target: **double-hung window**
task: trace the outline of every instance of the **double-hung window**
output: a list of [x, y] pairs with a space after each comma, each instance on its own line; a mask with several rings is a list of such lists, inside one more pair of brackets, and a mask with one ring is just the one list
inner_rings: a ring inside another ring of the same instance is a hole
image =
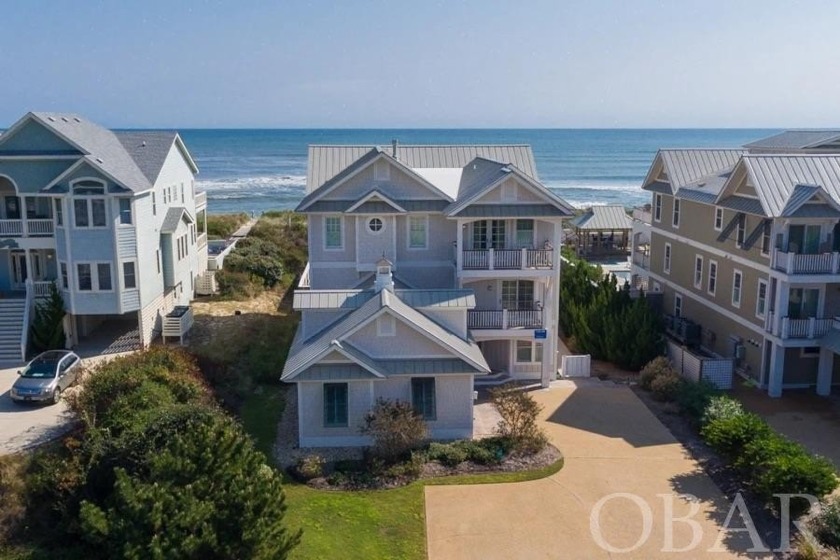
[[766, 280], [760, 278], [758, 281], [757, 293], [756, 312], [756, 316], [760, 318], [764, 318], [766, 314], [767, 288], [768, 285]]
[[733, 273], [732, 298], [732, 305], [735, 307], [740, 307], [741, 302], [743, 279], [743, 273], [739, 270], [735, 270]]
[[543, 345], [541, 343], [529, 340], [517, 340], [516, 345], [516, 363], [535, 363], [542, 362]]
[[702, 289], [703, 267], [703, 257], [700, 255], [695, 255], [694, 281], [694, 287], [698, 289]]
[[518, 248], [533, 248], [534, 244], [534, 220], [530, 219], [518, 219], [516, 222], [516, 242]]
[[97, 289], [100, 291], [112, 291], [112, 285], [111, 267], [110, 263], [99, 263], [96, 265], [97, 275]]
[[62, 203], [61, 199], [56, 198], [54, 201], [54, 211], [56, 226], [63, 227], [64, 223], [63, 218], [63, 210]]
[[670, 274], [671, 269], [671, 265], [672, 249], [670, 243], [665, 243], [664, 248], [663, 273]]
[[120, 225], [129, 225], [133, 224], [132, 207], [131, 203], [131, 199], [127, 198], [119, 198], [119, 209]]
[[424, 216], [409, 216], [409, 249], [425, 249], [428, 245], [428, 219]]
[[683, 298], [681, 294], [676, 293], [674, 297], [674, 316], [678, 317], [682, 317], [683, 302]]
[[477, 221], [472, 224], [473, 244], [473, 250], [484, 250], [488, 248], [487, 227], [487, 221]]
[[327, 427], [344, 427], [348, 426], [348, 383], [324, 383], [323, 388], [324, 414], [324, 425]]
[[69, 290], [69, 282], [67, 264], [66, 262], [60, 262], [60, 267], [61, 285], [64, 290]]
[[534, 307], [534, 282], [529, 280], [513, 280], [509, 281], [502, 281], [502, 308], [509, 310], [532, 310]]
[[105, 191], [104, 184], [94, 181], [79, 181], [73, 185], [73, 195], [74, 223], [76, 228], [107, 227], [106, 201], [104, 197]]
[[87, 263], [77, 263], [77, 273], [78, 291], [93, 291], [93, 282], [91, 270], [91, 264]]
[[709, 264], [708, 281], [707, 286], [707, 290], [710, 295], [715, 295], [716, 291], [717, 265], [717, 261], [710, 260]]
[[657, 223], [661, 221], [662, 209], [662, 195], [657, 192], [654, 196], [654, 219]]
[[746, 233], [746, 214], [740, 214], [738, 219], [736, 239], [736, 244], [739, 248], [743, 247], [745, 241]]
[[334, 250], [343, 248], [342, 229], [342, 218], [339, 216], [328, 216], [324, 218], [325, 240], [325, 249], [332, 249]]
[[771, 223], [768, 221], [764, 223], [763, 227], [761, 245], [761, 255], [769, 255], [770, 251], [771, 237]]
[[714, 230], [721, 231], [723, 227], [724, 212], [723, 208], [716, 207], [714, 217]]
[[493, 220], [491, 224], [491, 246], [495, 249], [505, 249], [506, 245], [506, 224], [505, 220]]
[[673, 209], [672, 226], [675, 228], [679, 228], [680, 222], [680, 209], [681, 203], [680, 199], [674, 198]]
[[436, 420], [436, 403], [435, 382], [435, 378], [411, 378], [412, 406], [416, 413], [421, 416], [424, 420]]
[[136, 271], [135, 262], [129, 261], [123, 263], [123, 284], [125, 289], [137, 289], [136, 275]]

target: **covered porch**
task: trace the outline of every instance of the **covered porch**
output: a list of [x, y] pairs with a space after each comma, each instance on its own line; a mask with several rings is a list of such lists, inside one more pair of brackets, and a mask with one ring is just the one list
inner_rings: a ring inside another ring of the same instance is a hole
[[623, 206], [594, 206], [570, 222], [573, 232], [572, 242], [578, 255], [584, 257], [591, 257], [629, 254], [630, 246], [630, 237], [633, 226], [633, 220], [627, 213]]
[[0, 176], [0, 238], [7, 237], [49, 237], [54, 235], [53, 206], [53, 198], [42, 196], [19, 196], [14, 184], [8, 178]]
[[51, 249], [0, 249], [0, 297], [15, 298], [25, 298], [27, 293], [28, 285], [31, 290], [33, 297], [45, 297], [49, 295], [51, 285], [57, 281], [59, 273], [55, 250]]
[[459, 220], [458, 234], [455, 246], [458, 271], [494, 271], [540, 270], [551, 271], [555, 269], [557, 257], [551, 240], [560, 238], [559, 232], [555, 230], [559, 225], [548, 221], [530, 218], [498, 219]]

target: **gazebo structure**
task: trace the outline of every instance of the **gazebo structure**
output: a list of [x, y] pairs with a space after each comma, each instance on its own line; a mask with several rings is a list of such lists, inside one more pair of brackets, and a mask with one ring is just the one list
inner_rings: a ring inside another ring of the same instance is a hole
[[594, 206], [588, 209], [581, 215], [571, 220], [570, 225], [574, 230], [575, 248], [578, 256], [587, 257], [629, 255], [630, 239], [633, 221], [622, 205], [608, 205], [606, 206]]

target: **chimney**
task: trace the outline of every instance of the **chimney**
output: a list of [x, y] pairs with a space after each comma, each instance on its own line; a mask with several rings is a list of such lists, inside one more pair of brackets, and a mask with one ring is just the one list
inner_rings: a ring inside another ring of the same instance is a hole
[[392, 142], [392, 157], [397, 158], [398, 149], [399, 143], [398, 139], [392, 139], [391, 144]]
[[374, 288], [377, 293], [385, 289], [393, 292], [394, 286], [392, 272], [391, 273], [392, 263], [388, 260], [383, 256], [376, 264], [376, 277], [374, 285]]

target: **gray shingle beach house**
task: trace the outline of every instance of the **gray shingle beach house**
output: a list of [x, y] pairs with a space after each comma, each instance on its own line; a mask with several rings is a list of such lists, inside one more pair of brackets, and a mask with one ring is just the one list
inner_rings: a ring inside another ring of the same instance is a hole
[[161, 316], [192, 299], [196, 282], [207, 268], [206, 232], [197, 225], [206, 223], [206, 195], [195, 192], [196, 166], [178, 133], [155, 131], [111, 131], [74, 114], [27, 113], [0, 136], [0, 362], [18, 362], [25, 358], [27, 327], [32, 317], [33, 302], [48, 293], [50, 283], [58, 285], [66, 307], [65, 329], [71, 346], [113, 319], [136, 324], [136, 342], [146, 346], [160, 330]]
[[478, 378], [549, 381], [556, 375], [556, 326], [562, 221], [573, 209], [539, 182], [530, 146], [487, 145], [413, 146], [394, 143], [390, 146], [310, 146], [308, 160], [307, 194], [296, 210], [308, 215], [310, 260], [294, 296], [294, 305], [303, 315], [281, 379], [296, 384], [299, 415], [299, 442], [302, 447], [362, 445], [369, 442], [358, 432], [365, 414], [378, 398], [410, 402], [427, 421], [433, 439], [471, 438], [474, 381]]

